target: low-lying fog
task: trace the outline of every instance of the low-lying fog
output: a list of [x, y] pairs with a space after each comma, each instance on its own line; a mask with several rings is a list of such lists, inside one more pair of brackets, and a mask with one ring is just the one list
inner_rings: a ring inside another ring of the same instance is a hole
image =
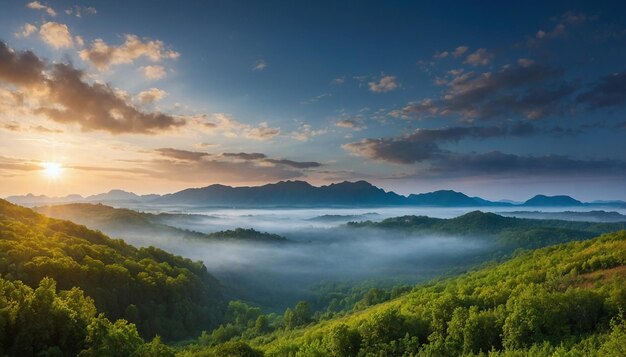
[[315, 209], [207, 209], [172, 207], [151, 208], [151, 212], [194, 213], [193, 219], [176, 220], [176, 216], [163, 223], [176, 227], [207, 233], [236, 228], [253, 228], [259, 231], [279, 234], [289, 239], [289, 243], [208, 242], [182, 239], [170, 236], [143, 236], [131, 233], [116, 235], [135, 245], [152, 245], [195, 260], [202, 260], [210, 272], [217, 277], [227, 289], [230, 298], [242, 299], [278, 311], [312, 295], [311, 287], [322, 282], [346, 281], [350, 282], [373, 281], [383, 284], [420, 282], [446, 273], [463, 270], [488, 258], [491, 246], [483, 237], [469, 237], [409, 235], [380, 230], [347, 228], [343, 225], [349, 221], [377, 220], [409, 214], [445, 218], [455, 217], [475, 209], [469, 208], [451, 208]]

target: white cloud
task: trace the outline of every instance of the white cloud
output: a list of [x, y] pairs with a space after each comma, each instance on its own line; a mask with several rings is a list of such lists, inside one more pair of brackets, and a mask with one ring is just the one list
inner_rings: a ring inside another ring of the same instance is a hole
[[103, 70], [108, 69], [111, 65], [128, 64], [141, 57], [144, 57], [153, 62], [158, 62], [167, 59], [176, 59], [181, 55], [177, 52], [166, 48], [162, 41], [156, 40], [141, 40], [137, 35], [126, 34], [124, 43], [118, 47], [110, 46], [101, 39], [97, 39], [93, 41], [90, 47], [79, 52], [80, 57], [85, 61], [89, 62], [98, 69]]
[[142, 67], [141, 68], [145, 77], [149, 79], [153, 79], [154, 80], [163, 78], [166, 74], [165, 69], [163, 66], [155, 65], [151, 65]]
[[41, 27], [39, 33], [41, 39], [48, 44], [56, 48], [68, 48], [73, 46], [73, 41], [72, 36], [67, 26], [67, 25], [54, 22], [45, 22]]
[[168, 95], [169, 94], [165, 91], [154, 87], [144, 91], [140, 92], [137, 97], [142, 104], [145, 105], [151, 104], [162, 99]]
[[26, 23], [20, 28], [18, 32], [15, 32], [15, 36], [19, 38], [26, 38], [37, 31], [37, 27], [29, 23]]
[[295, 139], [301, 141], [307, 141], [311, 138], [317, 136], [325, 134], [329, 130], [325, 129], [313, 130], [309, 124], [302, 124], [297, 131], [290, 132], [290, 136]]
[[96, 8], [92, 7], [78, 6], [74, 6], [74, 8], [69, 8], [64, 11], [67, 15], [73, 15], [79, 18], [81, 18], [83, 13], [84, 14], [93, 15], [97, 14], [97, 12]]
[[331, 82], [331, 84], [337, 85], [341, 85], [345, 83], [346, 77], [344, 76], [339, 76], [341, 77], [334, 78]]
[[26, 5], [28, 8], [36, 10], [40, 10], [45, 11], [48, 15], [53, 16], [53, 17], [57, 15], [56, 11], [50, 7], [41, 3], [38, 1], [32, 1]]
[[271, 127], [265, 122], [261, 122], [258, 126], [254, 126], [242, 123], [234, 119], [232, 115], [225, 113], [215, 113], [211, 115], [202, 115], [191, 120], [193, 121], [199, 129], [211, 133], [219, 133], [227, 137], [233, 138], [242, 137], [255, 140], [263, 141], [271, 139], [281, 134], [280, 128], [275, 128]]
[[266, 61], [262, 59], [258, 59], [254, 64], [252, 69], [255, 71], [262, 71], [266, 69], [268, 65]]
[[396, 76], [381, 76], [378, 82], [372, 81], [368, 83], [369, 90], [376, 93], [384, 93], [392, 91], [396, 89], [400, 86], [396, 81]]

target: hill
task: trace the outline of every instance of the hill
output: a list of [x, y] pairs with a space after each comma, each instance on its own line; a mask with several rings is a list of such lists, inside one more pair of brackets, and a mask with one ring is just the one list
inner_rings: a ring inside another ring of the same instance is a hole
[[565, 207], [580, 206], [584, 205], [584, 203], [573, 198], [569, 196], [560, 195], [558, 196], [553, 196], [537, 195], [523, 203], [523, 206], [533, 206], [537, 207], [546, 206], [561, 206]]
[[119, 240], [112, 239], [101, 233], [70, 222], [46, 217], [32, 210], [0, 200], [0, 276], [8, 280], [18, 280], [35, 289], [44, 278], [53, 278], [58, 289], [69, 290], [78, 287], [94, 301], [96, 309], [112, 319], [123, 318], [136, 324], [142, 336], [151, 337], [157, 334], [168, 340], [181, 339], [195, 334], [220, 322], [223, 312], [224, 302], [219, 282], [207, 270], [201, 262], [194, 262], [152, 247], [138, 249]]
[[236, 228], [237, 229], [215, 232], [206, 235], [206, 238], [224, 241], [244, 242], [251, 243], [285, 243], [290, 241], [288, 239], [279, 235], [264, 232], [260, 232], [254, 229], [250, 229]]
[[205, 234], [177, 228], [164, 223], [169, 221], [180, 220], [186, 221], [191, 220], [201, 220], [205, 216], [181, 214], [151, 214], [123, 208], [116, 208], [101, 204], [81, 203], [73, 203], [71, 204], [44, 206], [32, 208], [36, 211], [49, 217], [68, 220], [102, 231], [109, 235], [118, 237], [139, 236], [166, 236], [172, 238], [200, 239], [207, 238]]
[[535, 219], [544, 219], [567, 220], [575, 221], [598, 222], [626, 222], [626, 215], [624, 215], [614, 211], [594, 210], [593, 211], [583, 212], [573, 211], [553, 212], [531, 211], [522, 211], [500, 212], [500, 215], [513, 217]]
[[50, 217], [68, 220], [85, 225], [90, 228], [100, 230], [110, 235], [124, 238], [135, 237], [152, 237], [156, 245], [156, 237], [166, 237], [170, 239], [191, 239], [211, 241], [230, 241], [263, 243], [274, 242], [287, 242], [288, 240], [281, 236], [249, 229], [238, 228], [234, 230], [215, 232], [206, 234], [175, 227], [171, 225], [182, 224], [199, 223], [212, 217], [203, 215], [162, 213], [156, 214], [141, 212], [129, 209], [111, 207], [101, 204], [75, 203], [63, 205], [35, 207], [34, 210]]
[[551, 220], [526, 219], [511, 217], [505, 217], [497, 214], [478, 211], [474, 211], [458, 217], [449, 219], [434, 218], [423, 216], [405, 216], [390, 218], [377, 222], [368, 221], [360, 222], [349, 222], [346, 227], [353, 228], [366, 228], [392, 231], [409, 234], [421, 233], [426, 234], [476, 237], [481, 236], [490, 237], [502, 246], [508, 249], [521, 247], [531, 249], [574, 240], [587, 239], [602, 233], [626, 229], [626, 222], [604, 223]]
[[286, 313], [274, 332], [253, 335], [239, 342], [231, 342], [213, 347], [202, 347], [202, 339], [198, 345], [188, 347], [186, 356], [201, 352], [208, 353], [237, 345], [241, 349], [246, 348], [264, 352], [266, 356], [308, 355], [323, 356], [357, 356], [374, 355], [397, 356], [465, 356], [490, 351], [490, 356], [545, 356], [562, 355], [583, 356], [621, 356], [625, 353], [623, 342], [626, 338], [626, 325], [620, 314], [626, 307], [626, 231], [620, 231], [582, 242], [573, 242], [523, 253], [504, 263], [485, 267], [458, 277], [441, 280], [418, 286], [411, 291], [391, 300], [339, 317], [313, 323], [306, 320], [290, 326], [291, 316]]
[[418, 194], [412, 194], [407, 197], [408, 204], [422, 206], [432, 206], [455, 207], [468, 207], [491, 206], [506, 206], [510, 204], [499, 202], [493, 202], [482, 199], [478, 197], [470, 197], [460, 192], [449, 190], [439, 190], [434, 192]]

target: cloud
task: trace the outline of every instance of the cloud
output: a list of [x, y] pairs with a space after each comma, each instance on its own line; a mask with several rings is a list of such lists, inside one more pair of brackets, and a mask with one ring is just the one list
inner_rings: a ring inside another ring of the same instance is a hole
[[494, 55], [490, 53], [484, 48], [480, 48], [466, 57], [465, 61], [463, 63], [472, 65], [473, 66], [482, 66], [490, 64], [493, 59]]
[[352, 115], [345, 113], [340, 116], [340, 120], [335, 122], [335, 126], [343, 128], [351, 129], [357, 131], [363, 130], [363, 129], [367, 128], [365, 124], [366, 117], [365, 117], [364, 113], [359, 113], [355, 115]]
[[251, 125], [242, 123], [236, 120], [232, 115], [225, 113], [215, 113], [211, 115], [205, 115], [195, 119], [195, 123], [205, 130], [211, 132], [218, 132], [227, 137], [235, 138], [238, 137], [244, 137], [250, 139], [263, 141], [271, 139], [281, 134], [280, 128], [274, 128], [269, 126], [267, 122], [262, 122], [256, 127]]
[[280, 134], [280, 129], [276, 128], [270, 128], [266, 122], [261, 122], [258, 127], [253, 127], [246, 129], [244, 134], [246, 138], [257, 140], [267, 140], [271, 139]]
[[533, 37], [528, 39], [528, 46], [535, 46], [539, 44], [543, 41], [555, 39], [566, 36], [568, 27], [579, 25], [595, 18], [596, 17], [590, 17], [583, 13], [576, 13], [571, 11], [567, 11], [555, 20], [559, 20], [556, 25], [549, 31], [541, 29], [536, 32]]
[[442, 96], [436, 99], [428, 98], [418, 102], [412, 102], [400, 109], [390, 111], [390, 115], [401, 118], [423, 118], [435, 116], [457, 115], [464, 120], [471, 121], [477, 119], [489, 119], [506, 116], [522, 116], [528, 119], [539, 119], [555, 114], [564, 112], [567, 98], [580, 86], [577, 82], [567, 82], [563, 80], [563, 70], [545, 65], [527, 62], [521, 64], [505, 66], [498, 71], [478, 73], [474, 72], [459, 72], [446, 81], [447, 88]]
[[76, 124], [84, 131], [102, 130], [115, 134], [129, 133], [140, 134], [153, 134], [185, 125], [185, 120], [158, 112], [142, 112], [136, 108], [107, 84], [85, 82], [85, 73], [75, 68], [70, 64], [57, 63], [49, 67], [31, 51], [16, 52], [0, 41], [0, 81], [5, 82], [17, 87], [33, 102], [33, 113], [63, 124]]
[[56, 11], [52, 8], [39, 2], [40, 1], [31, 1], [33, 2], [29, 2], [26, 6], [31, 9], [44, 11], [50, 16], [54, 17], [57, 15]]
[[289, 135], [293, 138], [300, 141], [307, 141], [313, 137], [322, 135], [327, 133], [327, 129], [323, 129], [315, 130], [312, 129], [311, 125], [307, 124], [301, 124], [297, 131], [292, 131]]
[[73, 47], [74, 44], [72, 36], [67, 26], [67, 25], [54, 22], [45, 22], [40, 28], [39, 33], [41, 40], [57, 49], [62, 48], [68, 48]]
[[163, 78], [166, 74], [165, 69], [163, 66], [155, 65], [150, 65], [146, 66], [140, 67], [144, 75], [147, 79], [151, 79], [155, 80]]
[[262, 71], [266, 69], [268, 65], [266, 61], [262, 59], [258, 59], [254, 64], [252, 68], [255, 71]]
[[76, 5], [72, 8], [69, 8], [64, 11], [67, 15], [73, 15], [76, 17], [81, 18], [83, 14], [92, 15], [98, 14], [97, 13], [97, 9], [93, 7], [89, 6], [90, 7]]
[[140, 58], [145, 58], [152, 62], [159, 62], [165, 59], [176, 59], [181, 55], [177, 52], [166, 48], [163, 42], [158, 40], [141, 40], [137, 35], [126, 34], [124, 43], [117, 47], [108, 45], [101, 39], [97, 39], [93, 41], [90, 47], [79, 52], [81, 58], [101, 70], [107, 70], [111, 65], [128, 64]]
[[452, 56], [456, 58], [457, 58], [463, 55], [469, 48], [468, 46], [459, 46], [452, 52]]
[[318, 102], [322, 99], [327, 97], [331, 97], [333, 95], [329, 93], [324, 93], [310, 98], [307, 100], [301, 102], [301, 104], [312, 104]]
[[268, 158], [265, 154], [261, 153], [247, 153], [241, 152], [239, 153], [222, 153], [220, 157], [230, 158], [238, 160], [251, 161], [256, 161], [260, 163], [269, 163], [275, 165], [280, 165], [300, 169], [305, 169], [314, 168], [322, 166], [322, 164], [318, 162], [303, 162], [284, 159]]
[[317, 162], [300, 162], [284, 159], [266, 159], [265, 162], [269, 162], [269, 163], [287, 166], [300, 169], [313, 168], [322, 166], [322, 164]]
[[370, 91], [377, 93], [384, 93], [392, 91], [396, 89], [400, 86], [397, 82], [395, 76], [383, 76], [377, 81], [372, 81], [368, 83], [368, 87]]
[[581, 160], [559, 155], [523, 156], [503, 153], [498, 150], [481, 154], [472, 153], [466, 154], [448, 153], [437, 158], [423, 173], [427, 175], [464, 176], [480, 176], [515, 177], [521, 175], [552, 176], [605, 176], [622, 175], [626, 173], [626, 163], [618, 160]]
[[344, 76], [334, 78], [331, 82], [331, 84], [336, 85], [341, 85], [345, 83], [346, 77]]
[[45, 68], [45, 63], [41, 60], [31, 51], [15, 52], [0, 40], [0, 80], [2, 80], [18, 86], [33, 86], [42, 83], [44, 79], [43, 72]]
[[578, 95], [576, 99], [577, 103], [585, 105], [589, 109], [597, 109], [620, 106], [626, 104], [626, 72], [625, 72], [608, 75], [603, 77], [591, 84], [589, 89]]
[[302, 177], [305, 172], [301, 171], [323, 166], [317, 162], [302, 162], [285, 159], [269, 158], [263, 153], [228, 153], [214, 154], [168, 148], [155, 150], [161, 156], [168, 160], [155, 159], [150, 164], [157, 172], [161, 171], [167, 178], [180, 179], [186, 181], [201, 179], [205, 180], [230, 181], [238, 182], [269, 181]]
[[25, 23], [19, 30], [19, 31], [14, 33], [15, 36], [19, 38], [28, 38], [29, 36], [37, 31], [37, 27], [36, 26], [29, 23]]
[[36, 171], [41, 170], [41, 165], [35, 161], [29, 160], [25, 160], [14, 158], [0, 156], [0, 174], [4, 174], [8, 171]]
[[161, 89], [153, 87], [147, 90], [140, 92], [137, 96], [142, 105], [148, 105], [160, 100], [166, 97], [168, 94], [167, 92]]
[[463, 55], [469, 48], [468, 46], [459, 46], [454, 49], [454, 50], [450, 51], [446, 51], [436, 52], [433, 56], [433, 58], [438, 59], [443, 59], [448, 57], [449, 56], [453, 56], [451, 57], [457, 58]]
[[241, 152], [239, 153], [222, 153], [222, 156], [236, 159], [247, 160], [257, 160], [264, 159], [268, 156], [262, 153], [247, 153]]
[[171, 148], [161, 148], [154, 151], [165, 157], [181, 160], [188, 161], [198, 161], [204, 158], [209, 156], [209, 154], [205, 152], [196, 152], [192, 151], [182, 150]]
[[398, 137], [382, 138], [367, 138], [360, 141], [346, 144], [341, 147], [356, 155], [379, 161], [403, 164], [410, 164], [430, 160], [446, 151], [439, 146], [447, 142], [456, 142], [468, 138], [481, 140], [494, 137], [513, 136], [527, 136], [537, 133], [538, 129], [527, 123], [523, 123], [509, 127], [481, 127], [477, 126], [463, 127], [454, 127], [439, 129], [419, 129], [408, 135]]

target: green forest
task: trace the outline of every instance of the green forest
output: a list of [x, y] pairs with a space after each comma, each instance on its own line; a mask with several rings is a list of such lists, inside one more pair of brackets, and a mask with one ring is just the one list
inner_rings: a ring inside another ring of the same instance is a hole
[[[368, 307], [356, 305], [352, 311], [327, 319], [321, 316], [314, 320], [305, 302], [279, 316], [257, 316], [255, 321], [239, 314], [228, 326], [219, 328], [210, 335], [203, 334], [196, 345], [185, 350], [182, 355], [220, 356], [227, 349], [245, 351], [245, 355], [290, 356], [597, 356], [626, 356], [626, 327], [624, 312], [626, 308], [626, 231], [620, 231], [581, 242], [573, 242], [521, 253], [505, 263], [492, 265], [457, 277], [419, 285], [407, 292], [400, 291], [382, 298], [388, 300]], [[229, 328], [233, 334], [231, 341], [203, 348], [228, 334]], [[229, 310], [240, 311], [241, 307], [229, 306]], [[274, 331], [264, 333], [268, 328]]]
[[[319, 283], [315, 300], [301, 301], [281, 312], [265, 311], [249, 302], [230, 300], [221, 283], [209, 273], [203, 263], [179, 257], [153, 247], [137, 248], [80, 225], [46, 216], [0, 200], [0, 355], [23, 356], [422, 356], [626, 356], [626, 232], [622, 223], [600, 224], [583, 222], [523, 220], [478, 212], [447, 220], [413, 216], [400, 217], [376, 222], [350, 223], [345, 227], [356, 232], [364, 228], [401, 232], [423, 231], [472, 236], [483, 233], [511, 252], [460, 275], [411, 286], [403, 283], [385, 289], [365, 283]], [[279, 236], [242, 228], [206, 235], [228, 239], [283, 241]]]

